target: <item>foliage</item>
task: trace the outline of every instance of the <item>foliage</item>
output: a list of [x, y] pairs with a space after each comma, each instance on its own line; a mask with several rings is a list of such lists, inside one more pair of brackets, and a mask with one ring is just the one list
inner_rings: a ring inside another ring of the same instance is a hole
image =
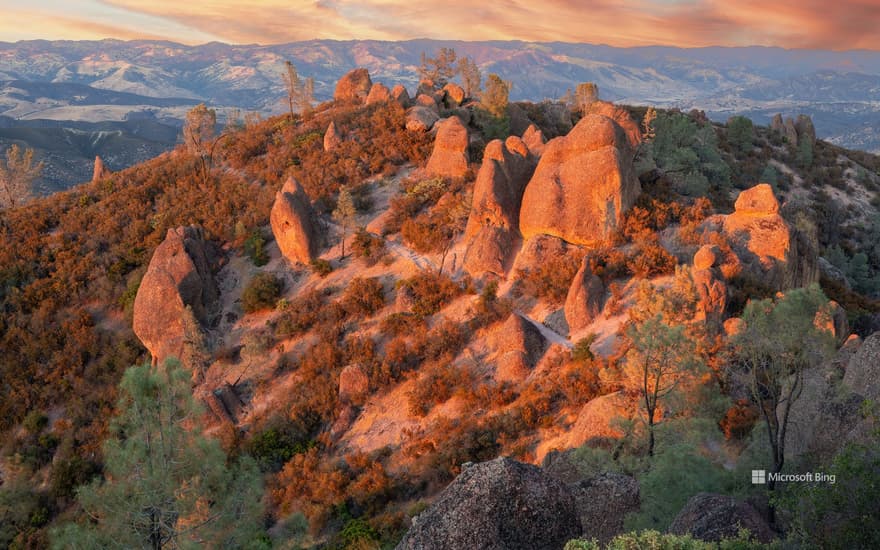
[[509, 117], [507, 112], [509, 101], [509, 96], [511, 84], [503, 80], [496, 74], [490, 73], [487, 78], [485, 89], [480, 100], [480, 109], [477, 113], [478, 121], [483, 129], [487, 139], [499, 138], [504, 139], [509, 133]]
[[347, 187], [343, 187], [340, 191], [337, 201], [337, 205], [332, 214], [333, 218], [342, 226], [341, 251], [340, 259], [345, 257], [345, 240], [347, 232], [355, 220], [356, 214], [356, 210], [351, 192]]
[[274, 307], [283, 289], [283, 281], [270, 273], [259, 273], [253, 277], [243, 292], [241, 300], [242, 306], [245, 312], [252, 313], [264, 309], [268, 309]]
[[255, 463], [244, 457], [230, 468], [218, 443], [201, 435], [198, 419], [199, 412], [190, 392], [190, 374], [169, 361], [157, 370], [147, 365], [132, 367], [126, 372], [120, 385], [119, 411], [111, 426], [111, 437], [105, 443], [104, 450], [106, 479], [83, 487], [78, 493], [78, 500], [93, 522], [67, 524], [53, 533], [53, 548], [114, 546], [164, 548], [204, 543], [214, 546], [252, 546], [261, 533], [261, 486]]
[[721, 157], [717, 147], [718, 141], [714, 130], [711, 125], [699, 126], [688, 116], [680, 113], [661, 112], [652, 124], [656, 135], [650, 146], [650, 151], [658, 167], [674, 180], [676, 188], [687, 195], [699, 196], [726, 191], [730, 185], [730, 168]]
[[317, 274], [321, 278], [325, 277], [330, 274], [333, 270], [332, 264], [329, 261], [322, 258], [313, 258], [310, 263], [310, 267], [313, 273]]
[[784, 495], [777, 500], [778, 505], [792, 515], [792, 532], [789, 538], [806, 547], [834, 549], [865, 548], [880, 548], [880, 515], [876, 512], [880, 495], [880, 453], [875, 441], [873, 446], [849, 445], [843, 449], [823, 473], [835, 476], [835, 483], [806, 483], [787, 486]]
[[551, 258], [537, 266], [521, 269], [517, 275], [520, 281], [518, 292], [528, 295], [546, 299], [554, 304], [560, 304], [565, 300], [573, 279], [579, 268], [580, 262], [574, 255], [568, 254]]
[[754, 132], [754, 127], [751, 120], [742, 116], [735, 116], [730, 118], [727, 124], [727, 139], [736, 150], [743, 154], [748, 153], [753, 148]]
[[443, 47], [437, 50], [434, 57], [428, 57], [426, 53], [422, 51], [419, 72], [420, 79], [433, 82], [435, 86], [443, 87], [457, 72], [455, 63], [457, 58], [457, 54], [453, 48]]
[[430, 272], [424, 271], [409, 279], [399, 281], [397, 285], [398, 292], [403, 291], [410, 293], [413, 299], [412, 312], [418, 315], [424, 316], [433, 315], [462, 293], [462, 288], [448, 277]]
[[[733, 340], [733, 349], [740, 371], [733, 376], [739, 376], [749, 391], [760, 412], [771, 446], [772, 471], [776, 473], [781, 471], [785, 461], [785, 443], [790, 409], [803, 392], [805, 370], [820, 364], [828, 358], [834, 349], [834, 337], [816, 318], [818, 314], [829, 311], [827, 299], [816, 284], [808, 288], [790, 290], [781, 298], [750, 301], [742, 316], [745, 327]], [[768, 487], [771, 491], [776, 483], [768, 479]]]
[[202, 156], [206, 155], [211, 142], [214, 138], [216, 123], [216, 111], [207, 107], [203, 102], [187, 112], [183, 128], [183, 141], [186, 148], [192, 155]]
[[386, 247], [384, 239], [369, 232], [364, 228], [360, 228], [355, 235], [351, 245], [352, 252], [356, 257], [361, 258], [368, 267], [375, 265], [381, 259], [386, 256]]
[[[726, 539], [719, 542], [708, 542], [696, 539], [688, 535], [665, 534], [655, 530], [643, 531], [619, 535], [613, 539], [605, 546], [604, 550], [641, 550], [645, 549], [658, 550], [766, 550], [779, 549], [780, 545], [776, 543], [765, 544], [755, 541], [745, 529], [735, 539]], [[563, 550], [602, 550], [602, 546], [594, 540], [588, 541], [581, 539], [575, 539], [567, 543]]]
[[301, 112], [305, 115], [310, 113], [314, 99], [314, 79], [310, 77], [304, 80], [300, 78], [296, 68], [289, 60], [285, 62], [285, 69], [282, 75], [283, 80], [287, 93], [287, 97], [290, 117], [293, 118], [295, 112]]
[[458, 71], [461, 77], [462, 85], [466, 97], [471, 98], [478, 98], [481, 94], [482, 80], [482, 76], [479, 68], [472, 58], [465, 56], [458, 59]]
[[42, 162], [34, 163], [34, 150], [29, 148], [22, 150], [16, 143], [6, 149], [5, 162], [0, 162], [0, 208], [7, 207], [13, 208], [27, 200], [32, 190], [33, 182], [40, 177], [44, 166]]
[[261, 230], [258, 229], [252, 232], [245, 242], [244, 247], [245, 254], [246, 254], [255, 266], [260, 267], [266, 265], [270, 259], [265, 249], [266, 240]]
[[344, 295], [342, 299], [343, 306], [350, 315], [361, 317], [368, 317], [374, 314], [382, 308], [385, 304], [384, 290], [381, 281], [376, 278], [362, 278], [358, 277], [351, 280], [347, 287]]

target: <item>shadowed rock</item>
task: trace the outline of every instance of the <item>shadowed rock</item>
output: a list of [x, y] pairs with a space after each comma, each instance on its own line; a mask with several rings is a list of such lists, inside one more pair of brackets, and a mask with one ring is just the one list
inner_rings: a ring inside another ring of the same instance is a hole
[[670, 525], [669, 531], [674, 534], [681, 535], [689, 534], [697, 539], [714, 542], [727, 538], [735, 538], [741, 528], [748, 529], [753, 537], [762, 542], [769, 542], [775, 538], [775, 534], [758, 511], [751, 505], [728, 496], [706, 493], [699, 493], [691, 498]]
[[506, 321], [491, 332], [487, 338], [487, 343], [496, 364], [495, 380], [499, 382], [509, 381], [515, 383], [523, 381], [535, 366], [545, 351], [547, 343], [540, 331], [530, 322], [515, 313], [510, 315]]
[[692, 276], [699, 298], [696, 315], [696, 320], [704, 320], [715, 330], [721, 329], [723, 316], [726, 309], [728, 293], [726, 285], [717, 266], [719, 262], [719, 250], [713, 245], [703, 245], [695, 255]]
[[520, 217], [520, 230], [525, 239], [540, 234], [552, 235], [574, 244], [594, 245], [609, 240], [622, 222], [624, 214], [634, 203], [640, 192], [639, 182], [634, 173], [632, 163], [634, 153], [625, 130], [614, 120], [606, 116], [587, 114], [567, 136], [556, 138], [547, 143], [534, 175], [525, 190]]
[[407, 108], [411, 104], [411, 99], [406, 88], [402, 84], [397, 84], [392, 88], [391, 93], [392, 98], [399, 103], [402, 107]]
[[498, 458], [491, 461], [469, 466], [446, 488], [426, 511], [413, 519], [413, 525], [396, 548], [402, 550], [559, 550], [571, 539], [581, 535], [581, 527], [573, 496], [566, 486], [534, 466], [517, 462], [508, 458]]
[[390, 90], [382, 83], [374, 83], [371, 87], [368, 95], [366, 99], [366, 104], [369, 105], [390, 101], [392, 97]]
[[277, 195], [270, 214], [270, 223], [273, 233], [282, 255], [290, 261], [308, 264], [317, 254], [319, 248], [316, 216], [312, 208], [308, 197], [295, 179], [289, 178]]
[[524, 189], [536, 166], [525, 145], [519, 138], [511, 137], [505, 143], [495, 139], [486, 146], [482, 164], [474, 186], [472, 207], [469, 216], [464, 238], [468, 245], [464, 262], [465, 269], [474, 276], [488, 272], [504, 276], [519, 237], [518, 229], [520, 208]]
[[363, 102], [369, 94], [372, 86], [372, 82], [368, 70], [364, 68], [358, 68], [347, 73], [338, 81], [334, 93], [334, 100], [341, 101], [352, 101]]
[[601, 279], [592, 273], [589, 264], [589, 258], [585, 257], [582, 262], [580, 267], [572, 282], [566, 298], [564, 309], [565, 317], [571, 333], [575, 333], [587, 327], [602, 311], [605, 301], [605, 288]]
[[418, 105], [411, 108], [407, 111], [406, 124], [406, 129], [410, 131], [426, 132], [432, 129], [435, 124], [439, 119], [436, 109]]
[[186, 307], [190, 307], [197, 322], [204, 326], [208, 321], [209, 310], [215, 304], [218, 294], [210, 271], [206, 246], [202, 230], [194, 226], [169, 229], [164, 241], [157, 247], [139, 287], [134, 303], [133, 314], [133, 331], [152, 355], [154, 365], [170, 357], [182, 358], [185, 339], [184, 316]]
[[460, 106], [464, 102], [465, 96], [464, 90], [458, 85], [454, 83], [449, 83], [444, 86], [442, 90], [444, 93], [444, 102], [448, 109]]

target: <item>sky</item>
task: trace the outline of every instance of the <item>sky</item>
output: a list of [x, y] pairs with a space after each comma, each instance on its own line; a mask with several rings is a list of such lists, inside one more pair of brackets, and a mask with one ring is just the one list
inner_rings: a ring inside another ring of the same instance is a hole
[[418, 38], [474, 40], [509, 40], [578, 42], [618, 46], [667, 45], [683, 47], [757, 45], [840, 50], [855, 49], [880, 50], [880, 0], [599, 0], [363, 0], [252, 0], [248, 2], [225, 0], [0, 0], [0, 41], [31, 39], [164, 39], [190, 44], [212, 42], [273, 44], [318, 38], [400, 40]]

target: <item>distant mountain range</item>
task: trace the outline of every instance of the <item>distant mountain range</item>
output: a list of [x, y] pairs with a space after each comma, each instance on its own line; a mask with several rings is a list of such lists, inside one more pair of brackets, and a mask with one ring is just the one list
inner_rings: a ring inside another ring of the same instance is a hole
[[[70, 160], [70, 132], [117, 132], [107, 141], [119, 144], [117, 157], [108, 163], [114, 170], [141, 159], [138, 155], [171, 148], [184, 112], [200, 100], [216, 107], [258, 111], [267, 114], [281, 112], [284, 93], [281, 76], [285, 59], [293, 61], [302, 75], [315, 77], [317, 98], [328, 99], [338, 78], [353, 67], [368, 67], [374, 80], [416, 86], [420, 54], [448, 46], [474, 59], [485, 73], [494, 72], [513, 83], [513, 100], [558, 98], [580, 81], [597, 82], [602, 98], [629, 103], [704, 110], [716, 121], [741, 113], [764, 125], [777, 112], [789, 117], [801, 113], [812, 115], [819, 136], [841, 146], [880, 152], [880, 52], [864, 51], [834, 52], [757, 47], [684, 49], [668, 47], [619, 48], [582, 44], [505, 41], [475, 42], [416, 40], [401, 42], [319, 40], [270, 46], [211, 44], [188, 46], [164, 41], [97, 41], [30, 41], [0, 44], [0, 114], [8, 118], [0, 122], [0, 146], [12, 139], [22, 140], [49, 156], [54, 152]], [[61, 170], [43, 185], [47, 191], [85, 180], [90, 171]], [[78, 148], [89, 165], [99, 148]], [[56, 152], [52, 136], [62, 139]], [[124, 151], [134, 143], [133, 154]], [[25, 127], [29, 132], [12, 132]]]

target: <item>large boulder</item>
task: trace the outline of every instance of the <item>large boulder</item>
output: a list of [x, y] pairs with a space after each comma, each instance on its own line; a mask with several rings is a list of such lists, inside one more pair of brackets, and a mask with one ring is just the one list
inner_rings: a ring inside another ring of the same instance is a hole
[[436, 109], [418, 105], [408, 109], [406, 117], [406, 129], [415, 132], [426, 132], [432, 129], [435, 124], [439, 119], [439, 115]]
[[780, 207], [770, 185], [761, 183], [741, 192], [735, 203], [735, 210], [731, 215], [710, 217], [710, 223], [720, 222], [720, 229], [727, 237], [747, 272], [752, 278], [778, 290], [794, 287], [807, 286], [816, 280], [818, 272], [813, 250], [799, 251], [798, 242], [791, 227], [779, 213]]
[[858, 350], [848, 362], [843, 380], [844, 384], [853, 391], [859, 393], [865, 398], [875, 401], [880, 400], [880, 332], [877, 332], [866, 338]]
[[277, 195], [270, 213], [270, 223], [274, 237], [283, 256], [292, 262], [297, 263], [309, 264], [316, 256], [319, 248], [319, 237], [316, 214], [312, 208], [308, 197], [295, 179], [289, 178]]
[[671, 533], [679, 535], [689, 535], [701, 540], [715, 542], [728, 538], [735, 538], [742, 528], [748, 529], [753, 537], [762, 542], [769, 542], [777, 537], [762, 515], [752, 505], [729, 496], [706, 493], [700, 493], [690, 498], [669, 527]]
[[576, 420], [567, 437], [566, 448], [575, 448], [586, 444], [601, 445], [613, 439], [618, 439], [624, 435], [622, 428], [618, 424], [619, 420], [631, 418], [633, 409], [631, 401], [623, 391], [617, 391], [591, 400], [583, 406]]
[[391, 93], [392, 98], [397, 102], [404, 108], [409, 107], [411, 99], [407, 90], [402, 84], [397, 84], [392, 88]]
[[607, 117], [615, 121], [624, 131], [633, 155], [641, 142], [641, 131], [638, 124], [633, 119], [627, 110], [612, 103], [604, 101], [594, 101], [588, 108], [587, 113]]
[[798, 145], [798, 134], [795, 123], [793, 119], [789, 117], [785, 121], [783, 125], [783, 136], [790, 147], [795, 147]]
[[636, 479], [630, 476], [611, 472], [606, 472], [591, 478], [577, 482], [569, 486], [574, 496], [577, 510], [582, 527], [581, 539], [595, 539], [604, 544], [625, 531], [624, 520], [627, 515], [640, 509], [640, 496], [639, 485]]
[[105, 165], [102, 160], [100, 156], [96, 156], [95, 158], [93, 171], [92, 182], [96, 182], [106, 178], [110, 176], [111, 172]]
[[524, 143], [518, 138], [509, 138], [505, 143], [495, 139], [486, 146], [481, 167], [474, 186], [472, 207], [469, 216], [464, 238], [468, 245], [463, 265], [471, 275], [480, 275], [487, 272], [503, 276], [509, 266], [515, 244], [519, 237], [519, 215], [523, 192], [534, 171], [535, 165]]
[[447, 83], [442, 90], [444, 93], [444, 102], [447, 108], [454, 108], [462, 105], [465, 99], [465, 93], [462, 87], [454, 83]]
[[514, 312], [506, 321], [490, 332], [487, 338], [487, 345], [491, 353], [487, 360], [496, 364], [495, 380], [499, 382], [520, 382], [525, 379], [538, 362], [546, 349], [547, 341], [538, 329], [530, 322]]
[[520, 217], [520, 230], [525, 238], [540, 234], [552, 235], [574, 244], [593, 245], [606, 241], [612, 237], [623, 220], [624, 213], [633, 205], [640, 192], [639, 182], [634, 173], [632, 164], [634, 153], [626, 132], [616, 121], [606, 116], [587, 114], [567, 136], [556, 138], [547, 143], [534, 175], [525, 190]]
[[334, 100], [341, 101], [353, 101], [362, 102], [366, 99], [370, 92], [372, 87], [372, 82], [368, 70], [363, 68], [357, 68], [345, 74], [337, 83], [334, 93]]
[[391, 91], [382, 83], [374, 83], [371, 87], [368, 95], [366, 99], [366, 104], [369, 105], [386, 102], [392, 99]]
[[342, 137], [338, 131], [334, 121], [331, 121], [324, 135], [323, 142], [323, 147], [326, 152], [334, 151], [342, 142]]
[[453, 178], [462, 178], [466, 175], [468, 168], [467, 150], [468, 146], [468, 130], [458, 117], [452, 116], [437, 123], [437, 133], [432, 154], [427, 163], [426, 171], [432, 175]]
[[602, 311], [605, 301], [605, 288], [601, 279], [592, 272], [589, 263], [589, 258], [585, 257], [569, 288], [564, 307], [565, 317], [571, 333], [575, 333], [587, 327]]
[[171, 357], [182, 359], [186, 339], [184, 314], [189, 306], [196, 321], [203, 326], [208, 323], [210, 311], [216, 302], [218, 294], [211, 272], [203, 232], [197, 226], [170, 228], [165, 239], [156, 249], [140, 285], [134, 302], [133, 315], [133, 331], [152, 355], [154, 364]]
[[446, 488], [426, 511], [414, 518], [412, 526], [398, 545], [396, 550], [559, 550], [570, 540], [581, 535], [581, 526], [573, 496], [567, 487], [535, 466], [502, 457], [494, 460], [469, 466]]

